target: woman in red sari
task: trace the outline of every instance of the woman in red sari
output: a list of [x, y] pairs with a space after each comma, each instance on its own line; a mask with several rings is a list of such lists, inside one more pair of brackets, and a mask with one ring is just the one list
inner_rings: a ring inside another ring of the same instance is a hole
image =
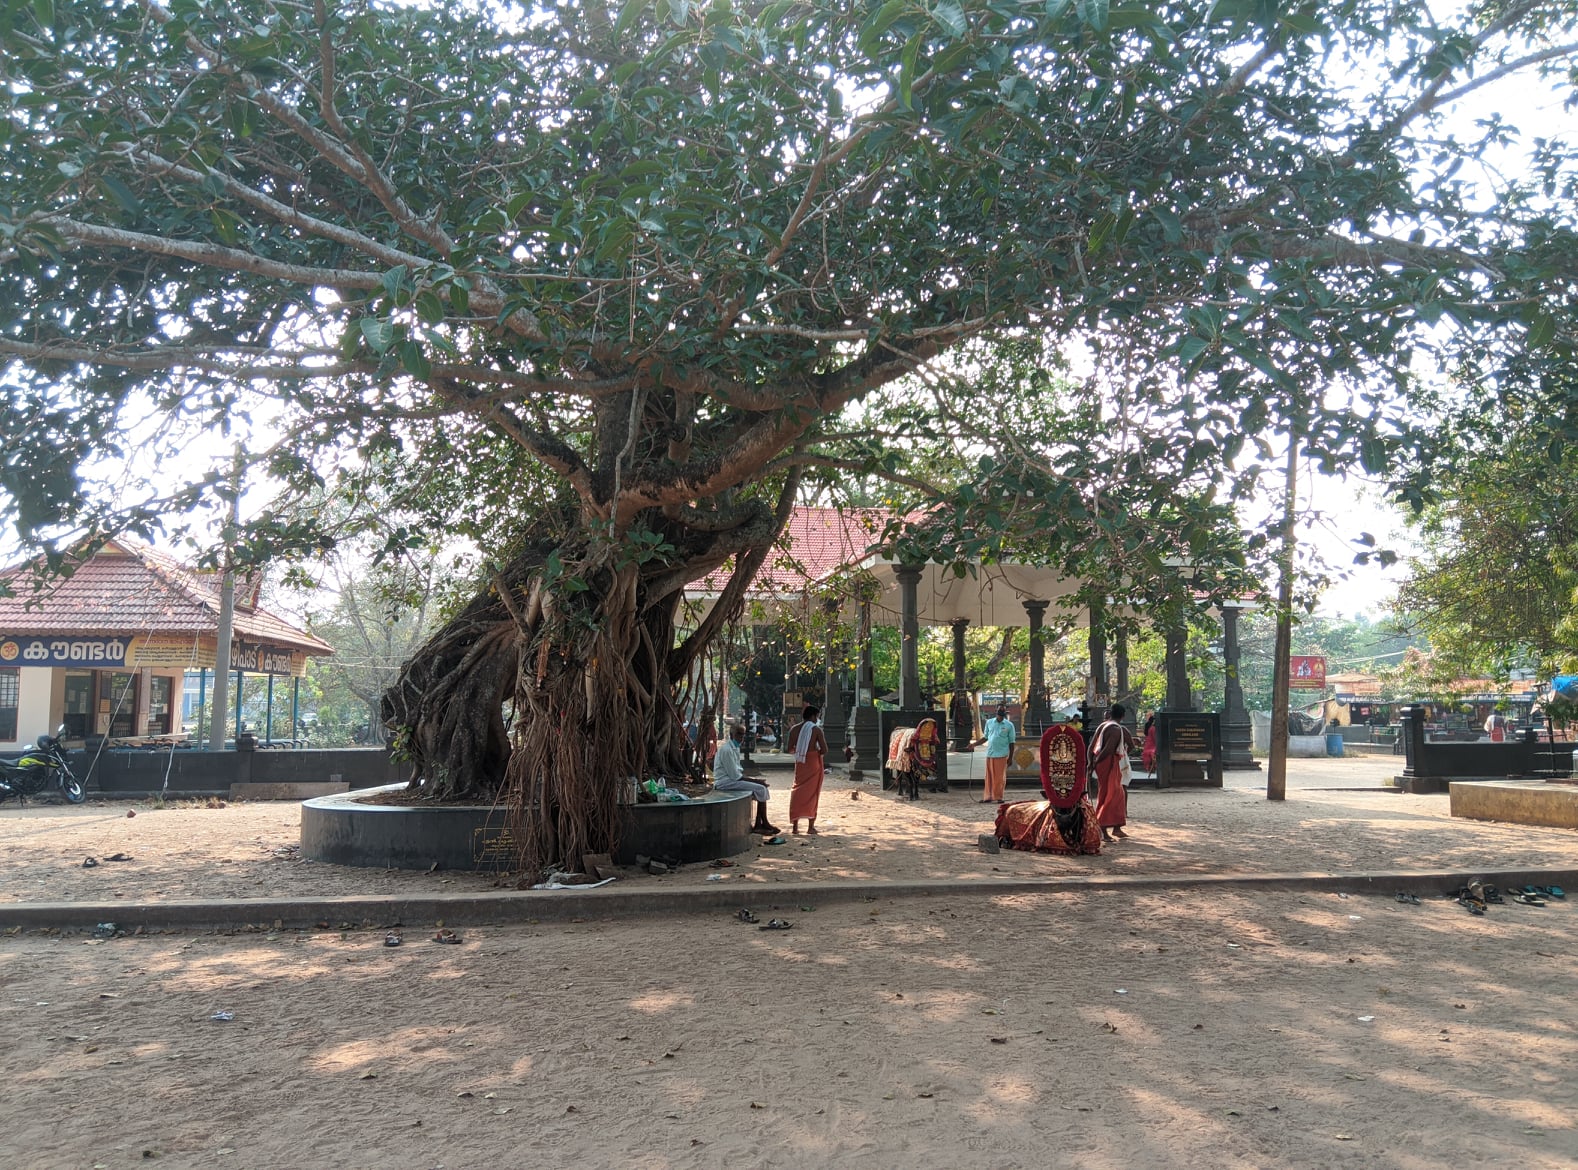
[[807, 835], [817, 835], [816, 822], [820, 794], [825, 774], [826, 739], [818, 723], [819, 708], [808, 704], [802, 711], [802, 722], [790, 731], [787, 742], [792, 746], [795, 762], [793, 786], [791, 790], [789, 814], [792, 824], [792, 833], [799, 835], [799, 820], [808, 819]]
[[1090, 758], [1098, 783], [1096, 810], [1103, 840], [1109, 842], [1129, 836], [1122, 830], [1126, 822], [1127, 792], [1122, 783], [1120, 772], [1120, 756], [1126, 756], [1130, 749], [1131, 734], [1121, 722], [1127, 710], [1121, 703], [1109, 707], [1105, 721], [1097, 728], [1092, 741]]

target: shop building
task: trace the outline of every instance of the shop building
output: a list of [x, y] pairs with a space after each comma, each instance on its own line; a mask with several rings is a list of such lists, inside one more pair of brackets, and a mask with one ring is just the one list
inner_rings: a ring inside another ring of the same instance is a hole
[[[0, 573], [12, 596], [0, 597], [0, 751], [15, 750], [64, 725], [68, 741], [181, 738], [188, 673], [196, 673], [200, 692], [209, 688], [216, 659], [221, 575], [195, 570], [156, 550], [129, 540], [116, 540], [80, 564], [69, 577], [53, 579], [40, 591], [35, 590], [28, 565]], [[230, 665], [242, 683], [246, 674], [266, 676], [271, 695], [276, 679], [302, 677], [309, 657], [333, 654], [325, 643], [258, 605], [258, 581], [237, 583]]]

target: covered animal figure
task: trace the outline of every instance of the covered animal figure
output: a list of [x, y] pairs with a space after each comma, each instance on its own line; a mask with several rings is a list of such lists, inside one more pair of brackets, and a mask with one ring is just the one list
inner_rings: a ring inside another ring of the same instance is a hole
[[941, 737], [936, 721], [926, 717], [914, 728], [895, 728], [891, 734], [886, 765], [901, 795], [906, 795], [912, 800], [919, 799], [919, 789], [922, 779], [935, 780], [941, 744]]
[[1042, 788], [1045, 800], [1007, 803], [998, 807], [995, 832], [1000, 842], [1015, 849], [1070, 854], [1100, 854], [1101, 835], [1094, 807], [1086, 791], [1088, 771], [1087, 749], [1081, 732], [1069, 726], [1056, 726], [1043, 733], [1040, 746]]

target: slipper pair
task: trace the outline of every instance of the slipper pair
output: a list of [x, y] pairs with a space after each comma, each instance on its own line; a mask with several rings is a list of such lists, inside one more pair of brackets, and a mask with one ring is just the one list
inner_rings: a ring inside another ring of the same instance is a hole
[[433, 937], [433, 941], [443, 944], [460, 944], [462, 941], [461, 937], [452, 930], [446, 929], [441, 929], [436, 932]]
[[1533, 906], [1544, 906], [1548, 905], [1545, 899], [1537, 894], [1533, 893], [1520, 893], [1511, 898], [1514, 903]]
[[758, 918], [750, 909], [742, 909], [737, 912], [737, 917], [740, 922], [748, 924], [754, 924], [759, 922]]
[[1525, 895], [1534, 897], [1558, 899], [1564, 899], [1566, 894], [1560, 886], [1539, 887], [1531, 886], [1523, 886], [1520, 892]]
[[1420, 899], [1415, 895], [1409, 892], [1398, 892], [1395, 896], [1395, 901], [1401, 904], [1414, 905], [1421, 905]]
[[759, 929], [765, 931], [784, 931], [792, 928], [792, 923], [787, 920], [776, 918], [772, 918], [766, 923], [761, 925]]

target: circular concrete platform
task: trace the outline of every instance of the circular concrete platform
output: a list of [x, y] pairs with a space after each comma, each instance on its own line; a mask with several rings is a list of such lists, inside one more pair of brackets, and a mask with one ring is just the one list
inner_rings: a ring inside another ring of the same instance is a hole
[[[309, 799], [303, 804], [301, 823], [302, 856], [312, 860], [352, 866], [411, 869], [508, 870], [516, 861], [506, 810], [501, 806], [459, 805], [403, 805], [366, 803], [369, 794], [402, 792], [404, 784]], [[620, 841], [613, 858], [618, 864], [632, 864], [637, 855], [668, 858], [687, 863], [713, 860], [747, 851], [751, 843], [752, 800], [748, 793], [726, 792], [683, 802], [623, 806]]]

